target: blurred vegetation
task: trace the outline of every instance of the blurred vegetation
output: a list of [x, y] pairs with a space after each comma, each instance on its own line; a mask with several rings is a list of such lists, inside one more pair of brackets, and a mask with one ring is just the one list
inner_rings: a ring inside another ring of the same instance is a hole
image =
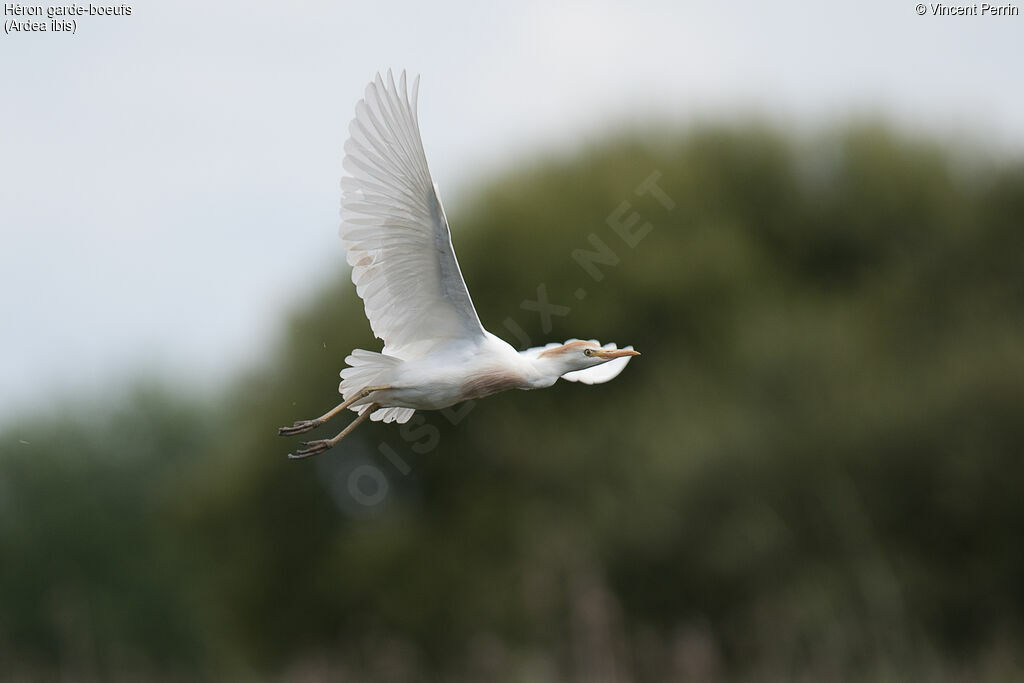
[[[518, 327], [535, 343], [578, 336], [633, 344], [644, 353], [613, 383], [593, 388], [564, 382], [544, 392], [511, 392], [474, 404], [459, 420], [428, 412], [404, 428], [369, 424], [318, 461], [290, 462], [275, 427], [318, 414], [336, 402], [336, 375], [351, 347], [377, 348], [344, 271], [290, 321], [275, 356], [237, 381], [212, 405], [147, 386], [104, 405], [9, 424], [0, 438], [0, 678], [7, 680], [444, 680], [449, 681], [1008, 680], [1024, 676], [1024, 239], [1024, 163], [984, 159], [866, 124], [800, 140], [760, 127], [700, 127], [684, 134], [636, 136], [496, 178], [450, 214], [464, 272], [485, 326], [516, 344]], [[597, 283], [570, 255], [592, 247], [592, 233], [619, 257]], [[540, 316], [520, 305], [543, 286], [551, 302], [571, 308], [543, 335]], [[608, 224], [617, 209], [653, 226], [633, 249]], [[654, 172], [672, 204], [634, 190]]]

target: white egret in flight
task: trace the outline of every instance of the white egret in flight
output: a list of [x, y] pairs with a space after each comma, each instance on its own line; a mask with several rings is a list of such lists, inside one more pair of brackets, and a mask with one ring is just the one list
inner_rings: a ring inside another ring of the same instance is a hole
[[317, 419], [299, 421], [278, 431], [283, 436], [311, 431], [348, 408], [359, 416], [334, 438], [303, 443], [304, 448], [288, 457], [301, 458], [321, 453], [335, 446], [365, 420], [406, 423], [416, 410], [433, 410], [514, 388], [523, 390], [550, 387], [560, 378], [591, 384], [607, 382], [619, 374], [636, 351], [594, 341], [572, 340], [518, 352], [509, 344], [483, 328], [475, 310], [455, 256], [448, 225], [436, 186], [432, 183], [420, 136], [417, 112], [418, 77], [413, 84], [410, 99], [404, 71], [397, 86], [389, 70], [386, 84], [379, 74], [367, 87], [349, 128], [343, 166], [348, 175], [342, 181], [342, 237], [358, 295], [362, 298], [373, 333], [385, 343], [380, 353], [356, 348], [347, 359], [340, 386], [343, 402]]

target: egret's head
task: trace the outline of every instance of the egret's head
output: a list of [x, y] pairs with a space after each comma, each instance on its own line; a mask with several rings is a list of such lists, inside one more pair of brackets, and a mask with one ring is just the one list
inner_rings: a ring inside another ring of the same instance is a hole
[[564, 372], [581, 370], [602, 364], [617, 359], [640, 355], [639, 353], [631, 348], [618, 349], [614, 343], [602, 346], [594, 340], [573, 340], [564, 344], [549, 348], [540, 353], [539, 358], [555, 361], [565, 368]]

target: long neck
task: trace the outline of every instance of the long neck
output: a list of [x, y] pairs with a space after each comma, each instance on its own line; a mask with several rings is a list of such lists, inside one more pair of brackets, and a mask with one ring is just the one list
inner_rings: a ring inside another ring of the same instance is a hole
[[574, 369], [567, 364], [565, 358], [561, 356], [545, 356], [537, 358], [527, 359], [530, 368], [529, 372], [530, 384], [535, 388], [541, 388], [551, 386], [564, 374]]

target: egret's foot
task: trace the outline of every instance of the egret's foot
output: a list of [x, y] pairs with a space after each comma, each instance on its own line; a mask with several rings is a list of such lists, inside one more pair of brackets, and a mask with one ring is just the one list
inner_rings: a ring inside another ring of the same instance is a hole
[[298, 450], [293, 454], [288, 454], [289, 459], [300, 459], [320, 454], [332, 448], [336, 442], [332, 439], [326, 439], [302, 443], [306, 448]]
[[304, 420], [296, 421], [292, 426], [279, 428], [278, 433], [281, 436], [290, 436], [304, 433], [324, 424], [338, 414], [348, 408], [357, 401], [368, 397], [375, 392], [392, 388], [387, 385], [365, 387], [361, 390], [334, 408], [318, 418], [310, 420]]
[[322, 419], [314, 419], [312, 420], [302, 420], [294, 422], [292, 426], [280, 427], [277, 433], [282, 436], [291, 436], [307, 432], [325, 423]]
[[363, 409], [358, 417], [341, 432], [331, 439], [303, 442], [304, 448], [287, 456], [292, 459], [300, 459], [320, 454], [334, 447], [349, 434], [360, 424], [370, 418], [371, 414], [380, 407], [378, 403], [373, 403]]

